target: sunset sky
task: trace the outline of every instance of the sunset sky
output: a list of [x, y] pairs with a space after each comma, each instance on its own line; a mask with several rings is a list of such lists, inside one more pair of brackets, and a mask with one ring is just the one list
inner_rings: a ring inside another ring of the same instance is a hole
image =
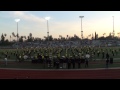
[[113, 17], [111, 16], [114, 16], [114, 24], [115, 36], [118, 36], [118, 34], [116, 33], [120, 32], [120, 11], [0, 11], [0, 35], [6, 33], [7, 35], [8, 40], [11, 34], [12, 36], [12, 32], [17, 33], [17, 24], [15, 21], [16, 17], [20, 19], [20, 22], [18, 22], [18, 31], [20, 36], [28, 36], [31, 32], [34, 37], [45, 38], [43, 37], [47, 35], [47, 22], [44, 18], [48, 16], [51, 17], [49, 21], [48, 20], [49, 28], [49, 34], [53, 36], [54, 38], [58, 38], [60, 34], [61, 35], [64, 37], [66, 37], [66, 35], [73, 36], [75, 35], [73, 34], [79, 35], [77, 36], [81, 37], [81, 18], [80, 20], [79, 16], [84, 16], [83, 20], [82, 18], [82, 23], [83, 35], [85, 39], [88, 35], [96, 32], [100, 36], [102, 36], [104, 32], [106, 35], [110, 35], [108, 34], [113, 31]]

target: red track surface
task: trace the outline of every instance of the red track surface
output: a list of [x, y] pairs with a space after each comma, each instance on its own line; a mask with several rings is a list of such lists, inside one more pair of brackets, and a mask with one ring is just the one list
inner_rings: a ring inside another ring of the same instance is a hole
[[23, 70], [7, 69], [0, 69], [0, 79], [26, 79], [28, 76], [28, 79], [120, 79], [120, 69], [107, 69], [91, 70]]

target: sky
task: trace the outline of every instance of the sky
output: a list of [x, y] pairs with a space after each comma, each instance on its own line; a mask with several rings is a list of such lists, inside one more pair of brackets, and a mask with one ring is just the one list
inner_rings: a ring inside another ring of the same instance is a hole
[[[82, 18], [82, 24], [83, 36], [84, 38], [88, 37], [88, 35], [96, 33], [98, 33], [99, 37], [104, 35], [102, 34], [106, 32], [106, 36], [108, 36], [110, 32], [113, 32], [113, 21], [114, 21], [114, 26], [115, 36], [118, 36], [118, 34], [116, 34], [120, 32], [120, 11], [0, 11], [0, 37], [2, 33], [5, 34], [6, 32], [7, 36], [6, 39], [10, 39], [10, 34], [12, 37], [12, 33], [13, 31], [16, 35], [17, 33], [17, 22], [15, 22], [15, 19], [20, 19], [20, 21], [18, 23], [18, 32], [20, 36], [28, 36], [30, 32], [31, 34], [32, 32], [33, 37], [40, 38], [44, 39], [44, 36], [47, 36], [47, 19], [46, 21], [45, 17], [50, 17], [50, 20], [48, 20], [49, 31], [49, 35], [51, 35], [55, 38], [58, 38], [60, 34], [61, 35], [64, 37], [68, 36], [67, 35], [71, 37], [72, 36], [75, 34], [80, 37], [81, 37], [81, 18], [78, 17], [80, 16], [84, 16], [84, 18]], [[114, 16], [114, 20], [113, 20], [113, 16]]]

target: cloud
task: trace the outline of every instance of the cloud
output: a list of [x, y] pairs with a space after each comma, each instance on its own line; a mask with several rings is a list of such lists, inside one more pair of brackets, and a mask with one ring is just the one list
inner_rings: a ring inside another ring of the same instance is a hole
[[11, 16], [15, 18], [18, 18], [23, 19], [28, 21], [37, 22], [37, 23], [40, 22], [45, 22], [46, 20], [44, 18], [40, 17], [37, 16], [25, 11], [13, 11], [12, 13], [11, 11]]
[[[22, 35], [28, 35], [30, 32], [33, 33], [33, 36], [38, 37], [42, 37], [47, 35], [47, 23], [45, 19], [40, 16], [38, 16], [28, 11], [8, 11], [6, 12], [0, 12], [1, 13], [3, 14], [0, 15], [4, 16], [4, 15], [1, 15], [4, 14], [5, 14], [5, 16], [9, 16], [6, 18], [11, 17], [12, 17], [12, 19], [20, 18], [23, 22], [19, 24], [20, 28], [19, 26], [19, 33]], [[75, 34], [79, 36], [80, 38], [81, 36], [81, 22], [78, 18], [77, 22], [76, 20], [70, 21], [56, 21], [55, 17], [53, 17], [52, 20], [50, 18], [49, 23], [49, 29], [50, 35], [52, 35], [54, 37], [59, 37], [59, 35], [61, 35], [65, 37], [67, 36], [65, 35], [73, 36]], [[84, 18], [82, 26], [83, 30], [83, 33], [84, 37], [87, 37], [88, 35], [93, 33], [94, 34], [95, 30], [98, 34], [99, 32], [99, 36], [103, 35], [103, 33], [109, 34], [109, 32], [113, 30], [112, 19], [111, 14], [109, 17], [105, 18], [101, 18], [89, 20], [85, 20]], [[116, 32], [120, 31], [116, 28], [119, 27], [119, 17], [116, 16], [115, 19], [115, 32]], [[16, 33], [16, 27], [11, 27], [11, 31], [12, 30], [14, 30]], [[11, 26], [15, 23], [12, 24]], [[12, 22], [14, 22], [13, 20]], [[7, 32], [7, 29], [6, 30]]]
[[66, 37], [66, 35], [73, 36], [74, 34], [79, 35], [80, 31], [80, 27], [79, 22], [66, 22], [68, 21], [64, 22], [66, 21], [62, 22], [56, 22], [58, 21], [52, 22], [52, 20], [50, 24], [49, 22], [49, 29], [50, 35], [53, 35], [53, 37], [59, 37], [59, 35], [63, 35], [61, 36]]

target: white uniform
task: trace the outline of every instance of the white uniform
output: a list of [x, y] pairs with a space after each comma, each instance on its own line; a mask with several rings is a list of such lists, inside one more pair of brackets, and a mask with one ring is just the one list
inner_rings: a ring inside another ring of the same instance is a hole
[[29, 57], [27, 55], [24, 55], [24, 60], [25, 60]]
[[88, 54], [87, 53], [85, 57], [87, 58], [90, 58], [90, 55]]
[[7, 58], [5, 58], [5, 65], [7, 65]]

